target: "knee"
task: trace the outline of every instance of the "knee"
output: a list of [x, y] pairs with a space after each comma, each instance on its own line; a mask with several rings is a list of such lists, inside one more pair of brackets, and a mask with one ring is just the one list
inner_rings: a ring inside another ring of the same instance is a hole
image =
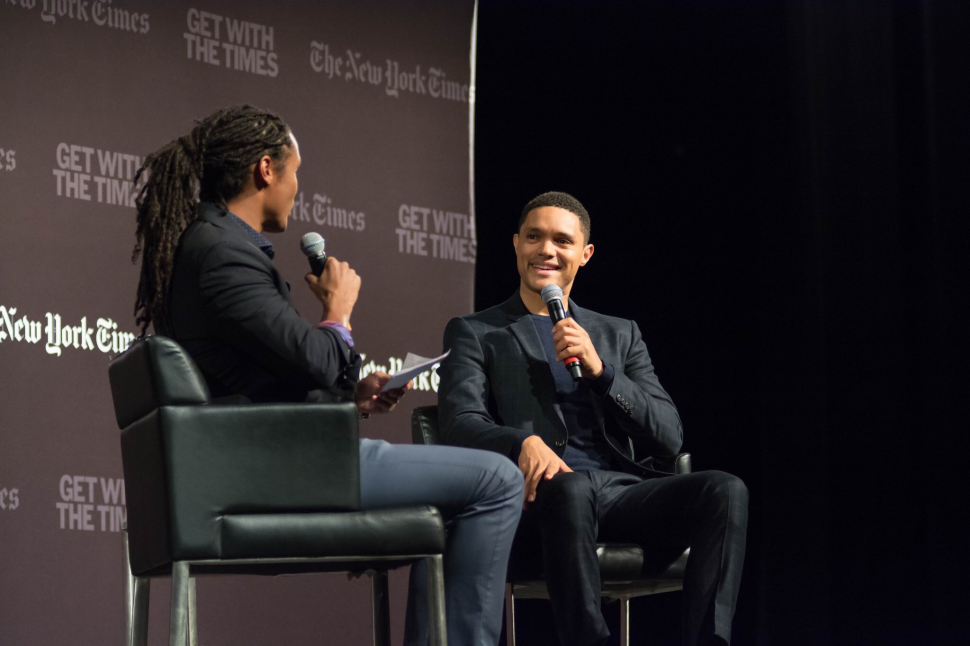
[[700, 472], [706, 475], [707, 480], [705, 489], [708, 494], [709, 501], [720, 509], [726, 509], [740, 506], [746, 509], [749, 496], [748, 489], [742, 480], [734, 475], [719, 471]]
[[524, 479], [521, 472], [513, 461], [499, 454], [489, 451], [479, 451], [482, 462], [482, 466], [485, 472], [492, 475], [491, 481], [494, 487], [500, 489], [503, 495], [509, 498], [517, 498], [520, 504], [524, 494]]
[[524, 478], [522, 473], [514, 462], [502, 456], [495, 454], [499, 459], [500, 464], [496, 467], [496, 475], [514, 496], [521, 500], [524, 496]]
[[587, 511], [595, 509], [595, 491], [589, 478], [581, 473], [570, 472], [557, 474], [550, 480], [543, 480], [537, 488], [537, 502], [542, 510], [543, 517], [553, 515], [564, 519], [579, 517]]

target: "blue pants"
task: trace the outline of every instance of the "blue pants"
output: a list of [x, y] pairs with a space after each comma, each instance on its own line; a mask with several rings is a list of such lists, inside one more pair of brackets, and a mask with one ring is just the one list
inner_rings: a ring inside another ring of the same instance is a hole
[[[363, 509], [429, 504], [438, 508], [446, 522], [447, 537], [444, 567], [448, 642], [457, 646], [494, 646], [498, 641], [501, 628], [505, 578], [509, 554], [522, 508], [524, 487], [522, 474], [508, 458], [491, 452], [443, 446], [396, 445], [382, 441], [365, 439], [360, 442], [361, 478], [361, 503]], [[427, 574], [424, 565], [414, 565], [411, 572], [404, 641], [409, 645], [428, 644]]]

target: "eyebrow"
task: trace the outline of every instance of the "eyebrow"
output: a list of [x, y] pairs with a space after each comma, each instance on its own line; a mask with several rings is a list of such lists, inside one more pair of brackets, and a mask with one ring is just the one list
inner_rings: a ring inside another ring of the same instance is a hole
[[[551, 236], [559, 238], [567, 238], [572, 239], [576, 237], [575, 234], [567, 232], [560, 231], [551, 233]], [[524, 233], [527, 234], [536, 232], [541, 233], [545, 233], [545, 230], [538, 227], [532, 227], [525, 230]]]

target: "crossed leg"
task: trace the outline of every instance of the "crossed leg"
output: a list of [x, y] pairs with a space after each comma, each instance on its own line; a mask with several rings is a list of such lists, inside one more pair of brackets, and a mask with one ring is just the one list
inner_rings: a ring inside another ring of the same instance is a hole
[[[424, 504], [434, 505], [441, 512], [447, 524], [447, 539], [444, 566], [448, 643], [473, 646], [493, 646], [498, 642], [501, 626], [504, 581], [509, 552], [522, 507], [524, 486], [521, 473], [510, 460], [493, 452], [442, 446], [397, 445], [375, 440], [362, 440], [360, 445], [361, 465], [361, 501], [363, 509]], [[427, 578], [423, 565], [414, 565], [411, 571], [404, 643], [418, 645], [428, 644]]]

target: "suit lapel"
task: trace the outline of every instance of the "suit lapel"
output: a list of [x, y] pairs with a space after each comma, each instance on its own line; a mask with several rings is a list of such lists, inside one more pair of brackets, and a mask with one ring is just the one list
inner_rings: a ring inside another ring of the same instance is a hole
[[547, 362], [546, 356], [529, 312], [522, 301], [517, 291], [503, 306], [510, 322], [509, 328], [520, 344], [530, 360], [538, 362]]
[[532, 361], [541, 362], [548, 362], [543, 349], [534, 324], [531, 319], [530, 315], [526, 314], [513, 321], [510, 326], [511, 331], [518, 341], [527, 355]]
[[504, 305], [510, 324], [509, 328], [532, 363], [544, 365], [543, 375], [550, 392], [549, 400], [563, 430], [565, 430], [564, 418], [555, 391], [555, 382], [535, 326], [528, 311], [517, 291]]

